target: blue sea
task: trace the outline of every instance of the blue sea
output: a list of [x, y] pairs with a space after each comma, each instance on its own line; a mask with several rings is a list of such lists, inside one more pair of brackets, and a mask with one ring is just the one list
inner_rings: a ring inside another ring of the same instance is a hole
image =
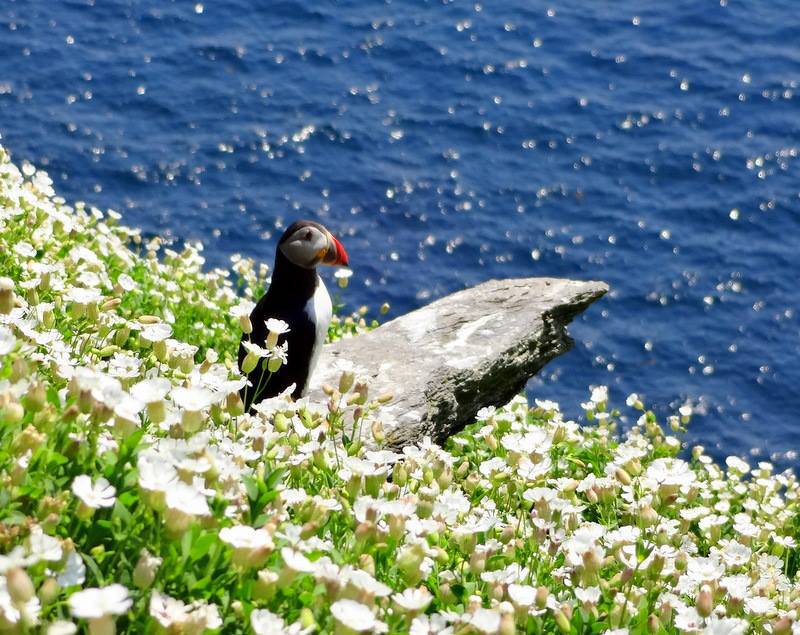
[[161, 0], [4, 0], [0, 5], [0, 135], [16, 161], [28, 160], [48, 169], [63, 197], [121, 211], [127, 224], [180, 240], [203, 240], [208, 266], [226, 266], [235, 252], [271, 262], [275, 239], [294, 218], [316, 217], [342, 237], [356, 274], [341, 297], [350, 308], [391, 303], [390, 318], [470, 284], [497, 277], [556, 276], [606, 280], [613, 290], [572, 324], [575, 348], [545, 368], [529, 385], [530, 396], [559, 400], [570, 417], [578, 417], [590, 385], [608, 384], [613, 401], [623, 407], [626, 395], [637, 391], [662, 416], [688, 401], [697, 410], [685, 442], [703, 444], [717, 459], [732, 454], [798, 468], [800, 441], [800, 264], [800, 26], [796, 0], [441, 1], [387, 2], [309, 0], [172, 2]]

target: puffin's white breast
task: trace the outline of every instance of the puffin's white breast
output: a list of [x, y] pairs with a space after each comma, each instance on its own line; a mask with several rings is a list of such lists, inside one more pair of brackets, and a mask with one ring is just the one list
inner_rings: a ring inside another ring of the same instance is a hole
[[303, 392], [303, 396], [308, 392], [315, 367], [324, 344], [327, 338], [328, 327], [332, 317], [332, 302], [323, 280], [318, 275], [318, 283], [314, 294], [307, 303], [304, 309], [309, 319], [315, 326], [315, 340], [312, 348], [307, 380]]

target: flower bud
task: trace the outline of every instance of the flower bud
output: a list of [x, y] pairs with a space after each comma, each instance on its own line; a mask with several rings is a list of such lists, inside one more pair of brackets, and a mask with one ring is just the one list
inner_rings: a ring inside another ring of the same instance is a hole
[[554, 617], [556, 624], [561, 632], [566, 633], [570, 633], [571, 629], [570, 622], [564, 613], [560, 610], [555, 610]]
[[9, 314], [13, 309], [15, 304], [14, 281], [7, 277], [0, 277], [0, 314]]
[[538, 609], [544, 609], [547, 604], [547, 600], [549, 596], [549, 589], [544, 586], [539, 586], [536, 593], [535, 600], [535, 604]]
[[39, 600], [44, 605], [50, 604], [58, 599], [59, 590], [59, 586], [56, 579], [52, 577], [47, 577], [40, 586], [38, 593]]
[[103, 615], [102, 617], [90, 619], [89, 622], [89, 630], [88, 628], [89, 635], [116, 635], [116, 628], [114, 616], [110, 615]]
[[659, 516], [657, 512], [649, 505], [643, 505], [639, 512], [639, 516], [642, 523], [645, 527], [650, 527], [658, 522]]
[[281, 433], [284, 433], [288, 431], [290, 422], [288, 418], [281, 412], [275, 414], [273, 421], [273, 426], [275, 430]]
[[346, 370], [342, 372], [339, 382], [338, 389], [341, 394], [345, 394], [350, 391], [353, 386], [355, 382], [355, 376], [354, 372]]
[[106, 301], [101, 305], [100, 310], [104, 312], [112, 310], [118, 307], [121, 303], [121, 298], [111, 298]]
[[479, 576], [485, 570], [486, 564], [486, 555], [485, 551], [473, 551], [470, 556], [469, 564], [471, 572], [476, 576]]
[[367, 553], [363, 553], [359, 558], [359, 568], [367, 572], [374, 577], [375, 575], [375, 562], [373, 556]]
[[162, 563], [162, 559], [151, 554], [145, 549], [141, 549], [140, 556], [136, 565], [132, 576], [134, 585], [138, 588], [143, 590], [150, 587], [155, 579], [159, 568]]
[[226, 410], [233, 418], [244, 413], [244, 404], [238, 391], [233, 393], [229, 393], [226, 398]]
[[400, 487], [404, 487], [408, 480], [408, 474], [406, 469], [401, 462], [394, 467], [393, 472], [393, 482], [397, 484]]
[[268, 371], [271, 373], [275, 373], [280, 369], [282, 365], [282, 361], [280, 357], [271, 357], [267, 364]]
[[165, 340], [161, 340], [153, 343], [153, 351], [157, 359], [163, 363], [168, 362], [168, 352], [167, 345]]
[[305, 607], [300, 610], [300, 617], [299, 621], [304, 630], [308, 632], [314, 632], [316, 629], [316, 623], [313, 612], [309, 608]]
[[773, 622], [772, 627], [772, 635], [791, 635], [793, 631], [792, 622], [791, 618], [787, 615]]
[[32, 582], [25, 570], [15, 565], [6, 572], [6, 584], [8, 593], [14, 603], [19, 605], [27, 603], [35, 594], [35, 590]]
[[252, 372], [256, 367], [258, 363], [258, 356], [252, 352], [248, 352], [243, 360], [241, 369], [243, 374], [248, 374]]
[[32, 412], [37, 412], [41, 410], [46, 401], [46, 389], [44, 385], [41, 381], [37, 381], [29, 385], [25, 399], [25, 404], [27, 409]]
[[713, 610], [713, 598], [710, 586], [704, 584], [701, 588], [697, 596], [696, 603], [696, 610], [701, 617], [709, 617]]
[[239, 315], [239, 321], [240, 327], [244, 334], [248, 334], [252, 333], [253, 328], [252, 323], [249, 316], [243, 315]]
[[457, 599], [449, 583], [444, 582], [439, 584], [438, 590], [440, 599], [445, 606], [449, 604], [454, 603]]
[[11, 424], [19, 423], [23, 418], [25, 413], [22, 405], [17, 402], [11, 401], [0, 408], [0, 422]]
[[619, 466], [615, 471], [615, 476], [619, 482], [626, 486], [630, 485], [632, 481], [631, 477], [626, 470]]
[[405, 546], [399, 550], [396, 562], [397, 566], [403, 574], [407, 581], [415, 578], [420, 575], [419, 569], [425, 556], [423, 548], [418, 542]]
[[116, 331], [114, 337], [114, 342], [116, 345], [121, 347], [125, 345], [130, 335], [130, 328], [126, 326], [123, 326]]
[[371, 429], [373, 438], [378, 444], [382, 444], [385, 440], [385, 435], [382, 424], [379, 420], [374, 420], [371, 425]]

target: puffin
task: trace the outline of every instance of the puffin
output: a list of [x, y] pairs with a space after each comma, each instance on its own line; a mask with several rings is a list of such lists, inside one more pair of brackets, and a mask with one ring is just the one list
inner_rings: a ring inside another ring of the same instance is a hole
[[[349, 257], [342, 243], [321, 224], [310, 220], [298, 220], [289, 226], [278, 241], [270, 286], [251, 313], [252, 333], [242, 335], [242, 342], [252, 342], [264, 348], [268, 332], [265, 322], [272, 317], [288, 324], [288, 332], [279, 336], [278, 345], [287, 344], [287, 362], [269, 377], [262, 377], [267, 371], [260, 362], [247, 376], [251, 385], [241, 389], [246, 413], [261, 400], [281, 394], [294, 384], [292, 397], [296, 399], [306, 395], [311, 377], [326, 338], [332, 314], [332, 303], [324, 282], [317, 272], [318, 265], [344, 266], [349, 265]], [[240, 371], [247, 351], [240, 342], [238, 361]], [[258, 386], [262, 387], [259, 394], [255, 394]]]

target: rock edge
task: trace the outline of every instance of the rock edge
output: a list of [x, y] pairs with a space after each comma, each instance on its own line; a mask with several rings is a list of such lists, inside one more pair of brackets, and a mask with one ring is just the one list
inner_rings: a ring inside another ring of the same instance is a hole
[[[493, 280], [459, 291], [384, 324], [370, 333], [338, 341], [325, 346], [312, 381], [311, 399], [320, 402], [327, 400], [319, 387], [326, 383], [336, 386], [343, 368], [352, 362], [358, 375], [367, 379], [371, 397], [388, 392], [394, 395], [392, 402], [381, 410], [388, 447], [398, 449], [428, 437], [438, 444], [473, 421], [480, 407], [505, 404], [523, 389], [527, 381], [552, 359], [570, 349], [574, 343], [565, 329], [573, 318], [609, 290], [604, 282], [545, 278]], [[363, 432], [366, 444], [372, 439], [368, 430]]]

